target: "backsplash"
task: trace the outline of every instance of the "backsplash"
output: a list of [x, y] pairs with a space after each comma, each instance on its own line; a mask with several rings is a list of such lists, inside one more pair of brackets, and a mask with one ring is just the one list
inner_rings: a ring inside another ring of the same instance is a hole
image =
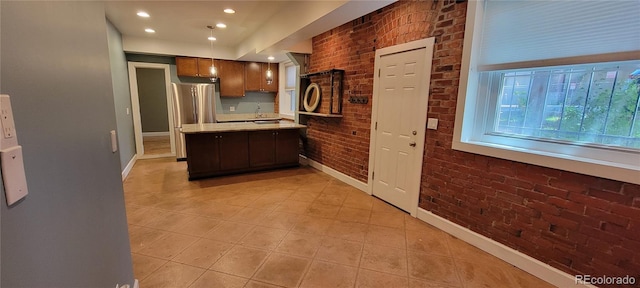
[[[255, 113], [259, 102], [260, 106], [260, 113], [275, 113], [275, 93], [253, 92], [246, 92], [245, 97], [219, 97], [218, 85], [216, 88], [216, 113], [229, 114], [240, 114]], [[232, 106], [235, 107], [235, 111], [230, 111]]]

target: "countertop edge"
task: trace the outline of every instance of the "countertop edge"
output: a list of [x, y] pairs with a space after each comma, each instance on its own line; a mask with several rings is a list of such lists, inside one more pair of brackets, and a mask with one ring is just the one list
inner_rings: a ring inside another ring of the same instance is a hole
[[194, 129], [193, 128], [187, 129], [183, 129], [180, 133], [187, 134], [212, 133], [234, 132], [247, 131], [274, 130], [279, 130], [302, 129], [307, 127], [305, 125], [295, 124], [288, 124], [284, 125], [276, 124], [264, 124], [246, 123], [246, 125], [238, 124], [234, 125], [234, 127], [211, 127], [211, 124], [207, 127], [203, 127]]

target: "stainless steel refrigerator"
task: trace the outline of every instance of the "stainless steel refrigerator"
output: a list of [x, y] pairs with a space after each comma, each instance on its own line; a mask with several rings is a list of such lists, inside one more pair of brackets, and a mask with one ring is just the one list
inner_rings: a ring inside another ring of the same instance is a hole
[[193, 124], [216, 123], [215, 110], [215, 84], [182, 84], [172, 83], [173, 109], [174, 129], [176, 145], [176, 156], [178, 161], [187, 159], [184, 133], [180, 133], [183, 124]]

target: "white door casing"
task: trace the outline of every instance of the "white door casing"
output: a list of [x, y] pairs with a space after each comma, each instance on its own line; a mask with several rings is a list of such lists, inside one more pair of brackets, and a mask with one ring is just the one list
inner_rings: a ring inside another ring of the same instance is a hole
[[369, 167], [370, 193], [415, 216], [417, 212], [422, 170], [430, 77], [434, 37], [376, 50], [375, 63], [374, 88]]
[[[173, 123], [172, 98], [170, 70], [170, 65], [166, 64], [161, 64], [138, 62], [128, 62], [129, 81], [133, 119], [137, 159], [164, 157], [175, 156], [175, 139], [173, 131]], [[137, 77], [136, 68], [141, 68], [162, 69], [164, 72], [166, 94], [168, 111], [168, 123], [170, 131], [171, 153], [164, 155], [144, 155], [144, 150], [142, 130], [140, 107], [138, 92]]]

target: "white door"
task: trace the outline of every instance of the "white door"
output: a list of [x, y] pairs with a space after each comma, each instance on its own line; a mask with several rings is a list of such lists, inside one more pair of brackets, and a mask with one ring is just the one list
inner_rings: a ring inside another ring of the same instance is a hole
[[376, 95], [377, 107], [374, 128], [375, 138], [373, 180], [372, 194], [401, 209], [414, 214], [417, 209], [419, 194], [425, 133], [428, 93], [428, 85], [430, 78], [430, 74], [432, 46], [406, 51], [381, 55], [378, 59], [379, 77], [373, 81], [378, 81]]

